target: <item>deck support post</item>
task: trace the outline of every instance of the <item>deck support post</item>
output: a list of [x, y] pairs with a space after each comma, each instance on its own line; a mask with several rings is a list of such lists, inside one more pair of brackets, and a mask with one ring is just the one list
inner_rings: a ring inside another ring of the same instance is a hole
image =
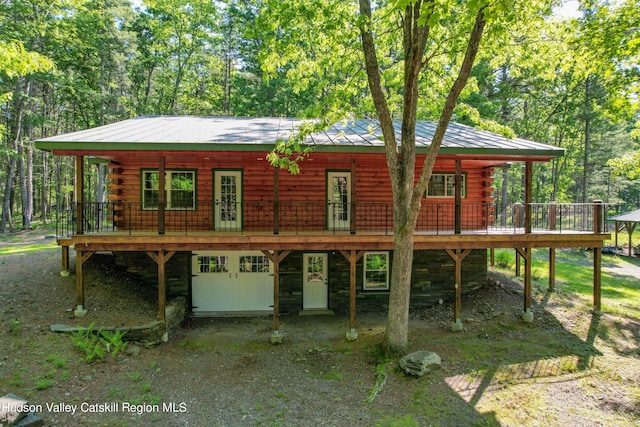
[[490, 248], [489, 251], [490, 265], [493, 267], [495, 264], [495, 248]]
[[555, 248], [549, 248], [549, 283], [548, 290], [550, 291], [554, 291], [555, 289], [555, 283], [556, 261], [556, 253]]
[[86, 315], [87, 311], [85, 307], [85, 297], [83, 275], [83, 264], [96, 252], [92, 251], [83, 251], [76, 249], [76, 306], [74, 310], [74, 317], [83, 317]]
[[261, 252], [270, 259], [269, 260], [273, 263], [274, 269], [273, 296], [273, 329], [270, 341], [273, 345], [282, 343], [282, 337], [279, 330], [279, 265], [281, 261], [289, 255], [291, 251], [282, 251], [282, 252], [275, 250], [273, 252], [265, 250]]
[[532, 300], [532, 277], [531, 272], [532, 248], [517, 248], [518, 254], [523, 258], [525, 263], [524, 274], [524, 311], [522, 315], [523, 320], [528, 323], [533, 323], [533, 314], [531, 310]]
[[158, 318], [166, 324], [166, 314], [165, 310], [166, 304], [166, 275], [165, 264], [175, 253], [175, 251], [166, 252], [163, 250], [156, 252], [158, 253], [149, 251], [145, 252], [157, 263], [158, 273]]
[[[599, 314], [601, 311], [601, 263], [602, 247], [594, 247], [594, 280], [594, 313]], [[603, 233], [604, 217], [604, 202], [601, 200], [594, 200], [594, 233]], [[631, 236], [633, 232], [634, 223], [632, 228], [629, 231], [629, 226], [627, 225], [629, 236], [629, 257], [632, 253], [631, 250], [632, 246], [631, 241]]]
[[350, 234], [356, 234], [356, 210], [357, 202], [356, 179], [356, 162], [355, 158], [351, 158], [351, 168], [350, 172], [351, 176], [350, 185], [351, 183], [350, 193], [351, 197], [350, 216], [349, 220], [350, 226]]
[[452, 331], [462, 331], [461, 314], [461, 303], [462, 273], [461, 269], [463, 260], [471, 251], [471, 249], [464, 250], [460, 249], [450, 250], [452, 249], [444, 249], [453, 260], [455, 264], [454, 291], [455, 289], [454, 314], [454, 322], [452, 326]]
[[60, 247], [62, 252], [61, 261], [61, 268], [60, 275], [63, 277], [68, 277], [70, 273], [69, 264], [69, 246], [65, 245], [64, 245]]
[[526, 161], [525, 164], [525, 221], [524, 227], [525, 229], [525, 233], [530, 234], [532, 230], [532, 205], [533, 197], [532, 193], [533, 181], [533, 161]]
[[360, 251], [352, 250], [348, 251], [344, 250], [340, 250], [340, 253], [349, 261], [350, 267], [350, 287], [349, 330], [346, 334], [346, 339], [349, 341], [354, 341], [358, 339], [358, 336], [356, 328], [356, 283], [357, 261], [364, 256], [365, 251]]
[[515, 276], [520, 276], [521, 268], [521, 262], [520, 255], [517, 249], [516, 248], [515, 257]]

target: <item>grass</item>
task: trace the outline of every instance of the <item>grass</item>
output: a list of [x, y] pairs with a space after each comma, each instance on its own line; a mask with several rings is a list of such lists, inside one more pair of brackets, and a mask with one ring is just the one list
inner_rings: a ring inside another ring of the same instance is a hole
[[53, 240], [45, 244], [36, 244], [18, 245], [8, 246], [0, 248], [0, 256], [6, 255], [10, 255], [31, 253], [38, 252], [44, 250], [50, 250], [59, 248], [55, 240]]

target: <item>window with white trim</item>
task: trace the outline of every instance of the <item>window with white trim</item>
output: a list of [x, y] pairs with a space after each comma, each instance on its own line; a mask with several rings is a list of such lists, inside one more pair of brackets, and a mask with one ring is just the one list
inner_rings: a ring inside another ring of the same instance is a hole
[[[167, 170], [165, 173], [165, 181], [166, 203], [167, 209], [182, 210], [194, 210], [196, 206], [196, 171], [192, 170]], [[144, 210], [153, 210], [158, 208], [159, 196], [159, 174], [157, 170], [142, 170], [142, 206]]]
[[244, 273], [268, 273], [270, 270], [270, 266], [268, 257], [264, 256], [240, 256], [240, 265], [239, 272]]
[[198, 273], [225, 273], [229, 272], [229, 260], [227, 256], [198, 256]]
[[363, 290], [389, 290], [389, 252], [366, 252], [363, 258], [364, 275]]
[[[433, 173], [429, 182], [427, 190], [427, 197], [455, 197], [455, 173]], [[461, 197], [466, 197], [466, 174], [461, 174]]]

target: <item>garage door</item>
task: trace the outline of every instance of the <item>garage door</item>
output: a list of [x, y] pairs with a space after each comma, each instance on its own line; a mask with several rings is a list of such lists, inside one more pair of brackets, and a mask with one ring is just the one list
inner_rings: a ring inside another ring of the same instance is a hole
[[245, 312], [273, 312], [273, 267], [268, 258], [258, 251], [229, 252], [207, 251], [193, 254], [192, 260], [192, 304], [194, 313], [205, 314], [217, 314]]

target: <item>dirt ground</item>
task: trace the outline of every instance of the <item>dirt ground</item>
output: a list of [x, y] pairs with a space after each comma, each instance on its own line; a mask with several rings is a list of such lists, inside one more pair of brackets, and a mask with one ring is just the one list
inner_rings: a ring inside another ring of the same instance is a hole
[[589, 304], [559, 289], [552, 294], [537, 286], [534, 290], [534, 324], [526, 324], [520, 320], [523, 305], [522, 284], [492, 272], [490, 284], [463, 300], [463, 332], [451, 332], [452, 308], [448, 302], [411, 315], [410, 349], [438, 352], [442, 359], [442, 368], [422, 378], [409, 378], [397, 372], [397, 360], [385, 360], [376, 347], [384, 333], [384, 313], [358, 315], [358, 341], [347, 342], [348, 319], [340, 315], [308, 317], [289, 314], [280, 317], [283, 345], [270, 345], [272, 317], [190, 319], [163, 344], [149, 349], [128, 344], [127, 352], [88, 365], [67, 336], [48, 331], [51, 324], [116, 326], [141, 324], [156, 317], [156, 292], [104, 262], [108, 256], [95, 255], [85, 267], [88, 316], [80, 320], [73, 317], [75, 276], [60, 277], [60, 250], [46, 250], [0, 257], [0, 396], [10, 392], [28, 399], [48, 425], [162, 426], [418, 426], [503, 425], [640, 426], [640, 326], [635, 319], [613, 314], [592, 315]]

